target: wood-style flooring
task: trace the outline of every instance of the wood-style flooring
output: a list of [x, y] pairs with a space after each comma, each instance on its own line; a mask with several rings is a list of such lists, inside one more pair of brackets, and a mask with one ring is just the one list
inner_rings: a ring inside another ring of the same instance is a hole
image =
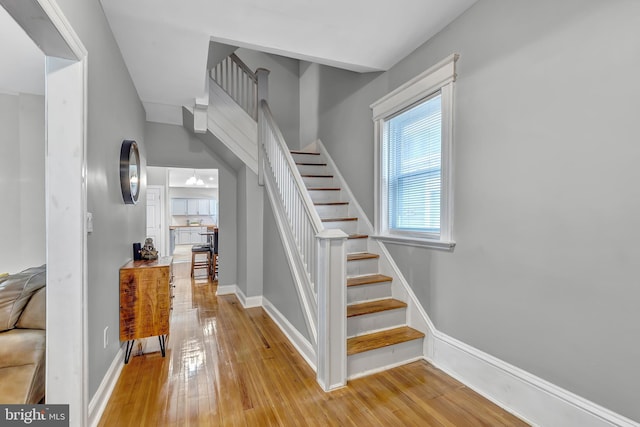
[[316, 383], [314, 373], [262, 308], [243, 309], [235, 296], [215, 296], [216, 282], [189, 279], [189, 263], [175, 265], [176, 289], [170, 336], [165, 359], [158, 352], [133, 357], [124, 368], [100, 422], [100, 426], [381, 426], [522, 426], [527, 425], [424, 361], [418, 362], [349, 382], [347, 387], [325, 394]]

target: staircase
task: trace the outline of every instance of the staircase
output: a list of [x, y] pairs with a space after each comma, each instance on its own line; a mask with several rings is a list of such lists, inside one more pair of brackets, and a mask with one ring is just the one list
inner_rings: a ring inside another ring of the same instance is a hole
[[257, 173], [272, 206], [291, 272], [297, 287], [298, 296], [310, 339], [307, 347], [314, 352], [308, 359], [316, 370], [318, 382], [326, 391], [345, 385], [347, 380], [423, 358], [427, 347], [424, 333], [428, 328], [417, 301], [384, 246], [369, 236], [373, 229], [321, 142], [317, 141], [302, 151], [290, 151], [270, 111], [266, 100], [268, 71], [260, 69], [255, 75], [233, 54], [211, 71], [208, 129], [240, 159]]
[[422, 357], [424, 333], [407, 326], [407, 303], [392, 297], [392, 277], [381, 274], [379, 263], [380, 254], [369, 252], [369, 238], [360, 222], [356, 210], [351, 207], [349, 197], [342, 189], [342, 184], [321, 153], [312, 151], [292, 151], [291, 153], [323, 225], [327, 229], [339, 229], [348, 235], [346, 260], [347, 264], [346, 272], [347, 302], [346, 312], [347, 320], [347, 374], [350, 379], [389, 367], [406, 363]]

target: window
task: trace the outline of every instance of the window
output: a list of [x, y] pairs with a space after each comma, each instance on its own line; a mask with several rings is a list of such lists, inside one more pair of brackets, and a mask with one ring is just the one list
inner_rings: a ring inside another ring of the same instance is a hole
[[455, 244], [452, 239], [451, 151], [453, 87], [457, 55], [452, 55], [372, 105], [376, 127], [376, 197], [376, 238], [397, 243], [445, 249], [452, 249]]

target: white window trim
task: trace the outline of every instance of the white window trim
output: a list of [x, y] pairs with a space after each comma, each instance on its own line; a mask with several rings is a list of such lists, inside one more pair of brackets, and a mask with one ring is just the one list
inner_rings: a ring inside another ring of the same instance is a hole
[[[453, 54], [446, 58], [375, 102], [370, 107], [373, 113], [375, 146], [375, 163], [374, 167], [375, 179], [375, 233], [374, 238], [387, 242], [438, 249], [451, 250], [456, 246], [452, 234], [453, 226], [453, 163], [452, 159], [453, 137], [453, 88], [456, 76], [455, 64], [460, 55]], [[387, 210], [386, 205], [388, 199], [381, 171], [382, 155], [381, 151], [384, 125], [385, 121], [402, 110], [431, 95], [437, 91], [441, 91], [442, 101], [442, 159], [441, 204], [441, 231], [438, 239], [427, 235], [391, 233], [389, 229], [386, 214]]]

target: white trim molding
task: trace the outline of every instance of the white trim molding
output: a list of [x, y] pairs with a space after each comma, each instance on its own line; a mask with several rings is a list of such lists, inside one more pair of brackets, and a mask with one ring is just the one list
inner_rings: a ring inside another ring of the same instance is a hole
[[235, 295], [238, 299], [243, 307], [244, 309], [248, 308], [261, 307], [263, 300], [263, 296], [257, 296], [247, 297], [239, 286], [235, 284], [230, 285], [219, 285], [216, 292], [216, 296], [229, 295]]
[[266, 297], [262, 297], [262, 306], [265, 311], [279, 328], [315, 373], [317, 372], [316, 359], [316, 354], [312, 345], [288, 320]]
[[[451, 251], [456, 246], [453, 237], [453, 203], [454, 199], [453, 188], [453, 138], [454, 84], [456, 77], [456, 62], [459, 58], [459, 54], [453, 54], [438, 63], [370, 105], [372, 110], [374, 125], [374, 183], [375, 233], [377, 239], [395, 243]], [[440, 226], [438, 232], [428, 232], [424, 230], [411, 231], [391, 227], [389, 219], [390, 180], [389, 151], [393, 151], [386, 142], [386, 132], [388, 122], [406, 110], [427, 101], [438, 94], [440, 95], [441, 109], [441, 150], [440, 201]]]
[[124, 365], [124, 352], [121, 347], [118, 351], [93, 397], [91, 398], [88, 409], [88, 426], [93, 427], [97, 426], [106, 407], [110, 397], [116, 385]]
[[439, 331], [435, 331], [433, 357], [430, 361], [438, 368], [488, 399], [532, 425], [543, 426], [582, 427], [640, 427], [640, 424], [538, 377], [455, 339]]
[[[424, 359], [493, 402], [533, 425], [545, 426], [584, 427], [640, 427], [640, 424], [559, 387], [438, 331], [384, 244], [388, 240], [369, 235], [375, 239], [368, 244], [376, 245], [372, 251], [380, 254], [380, 269], [393, 278], [392, 287], [394, 298], [400, 299], [408, 303], [408, 312], [407, 321], [410, 326], [426, 333], [423, 349]], [[374, 229], [321, 141], [317, 140], [306, 148], [319, 151], [331, 167], [362, 223], [366, 234]]]
[[406, 108], [421, 99], [454, 81], [456, 77], [455, 68], [455, 64], [459, 57], [459, 54], [452, 54], [394, 90], [369, 106], [373, 112], [373, 121], [379, 120]]
[[432, 240], [407, 237], [401, 237], [389, 235], [371, 235], [370, 237], [384, 242], [391, 243], [401, 244], [409, 246], [422, 247], [450, 251], [455, 248], [456, 243], [452, 241]]

